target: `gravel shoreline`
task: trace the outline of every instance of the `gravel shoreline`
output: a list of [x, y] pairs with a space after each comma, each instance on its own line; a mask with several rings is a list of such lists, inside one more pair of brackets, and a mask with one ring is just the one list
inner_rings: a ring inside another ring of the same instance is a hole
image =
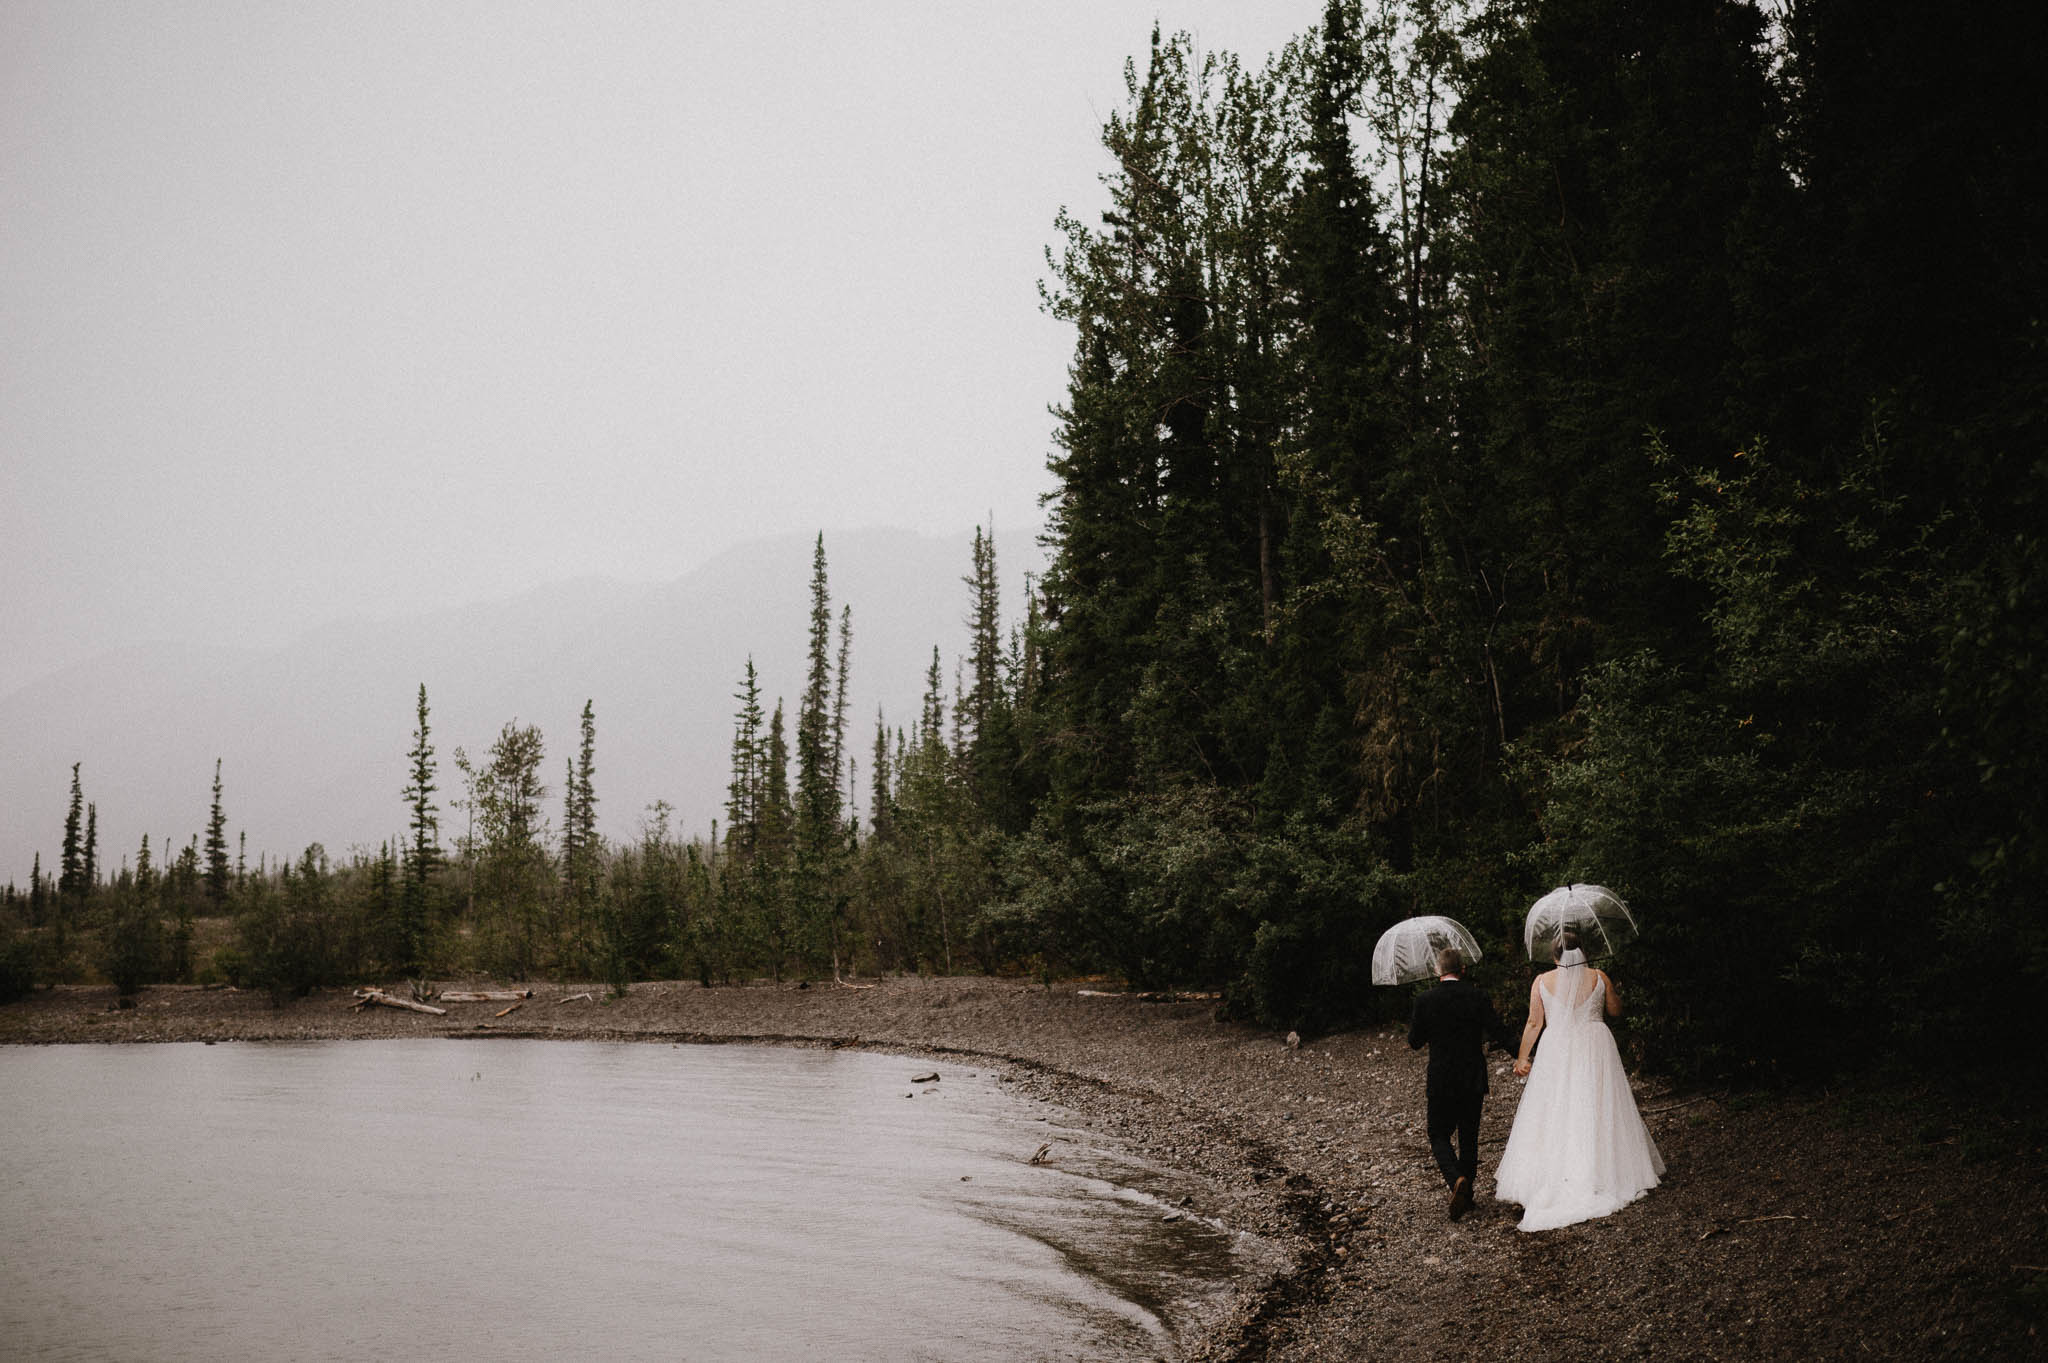
[[1064, 1109], [1068, 1121], [1205, 1180], [1217, 1205], [1195, 1210], [1277, 1242], [1291, 1266], [1246, 1288], [1180, 1355], [1195, 1360], [1581, 1359], [1593, 1356], [1683, 1359], [2048, 1359], [2048, 1215], [2040, 1148], [2023, 1148], [2021, 1127], [1952, 1109], [1916, 1091], [1847, 1089], [1799, 1096], [1677, 1092], [1638, 1082], [1638, 1100], [1671, 1170], [1661, 1188], [1608, 1219], [1531, 1236], [1515, 1230], [1515, 1209], [1491, 1200], [1492, 1174], [1519, 1089], [1501, 1056], [1485, 1116], [1478, 1210], [1452, 1225], [1422, 1133], [1422, 1061], [1392, 1026], [1335, 1034], [1291, 1048], [1268, 1032], [1215, 1020], [1213, 1002], [1096, 995], [1092, 986], [993, 979], [905, 977], [855, 987], [646, 983], [609, 1002], [599, 986], [544, 984], [505, 1017], [506, 1002], [449, 1004], [445, 1018], [381, 1007], [355, 1009], [348, 993], [325, 992], [274, 1010], [265, 995], [161, 985], [119, 1010], [110, 988], [55, 988], [0, 1008], [0, 1044], [500, 1036], [831, 1045], [1004, 1064], [1020, 1085]]

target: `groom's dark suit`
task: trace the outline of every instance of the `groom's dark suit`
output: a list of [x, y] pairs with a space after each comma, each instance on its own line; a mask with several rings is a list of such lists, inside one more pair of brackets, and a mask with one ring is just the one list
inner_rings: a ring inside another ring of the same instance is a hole
[[[1479, 1123], [1483, 1101], [1488, 1091], [1488, 1072], [1484, 1049], [1487, 1040], [1511, 1052], [1515, 1044], [1486, 994], [1475, 986], [1455, 977], [1447, 978], [1415, 1001], [1408, 1041], [1412, 1048], [1430, 1047], [1426, 1078], [1427, 1126], [1431, 1149], [1449, 1187], [1461, 1176], [1476, 1182]], [[1453, 1153], [1451, 1135], [1457, 1132], [1457, 1151]]]

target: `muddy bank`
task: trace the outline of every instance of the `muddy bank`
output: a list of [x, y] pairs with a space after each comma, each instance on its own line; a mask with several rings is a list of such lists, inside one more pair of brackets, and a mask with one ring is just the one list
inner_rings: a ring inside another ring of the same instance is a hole
[[1639, 1083], [1638, 1098], [1670, 1169], [1664, 1187], [1609, 1219], [1534, 1236], [1517, 1232], [1512, 1208], [1491, 1202], [1491, 1173], [1519, 1091], [1502, 1058], [1485, 1118], [1479, 1209], [1451, 1225], [1422, 1134], [1422, 1063], [1393, 1028], [1344, 1033], [1291, 1050], [1271, 1034], [1215, 1020], [1209, 1001], [1156, 1002], [990, 979], [894, 979], [866, 988], [644, 984], [609, 1002], [599, 987], [542, 984], [510, 1014], [507, 1001], [450, 1003], [445, 1018], [383, 1008], [352, 1009], [348, 994], [319, 994], [276, 1011], [264, 995], [159, 986], [122, 1011], [108, 989], [54, 989], [0, 1008], [0, 1043], [184, 1041], [478, 1035], [828, 1044], [1007, 1060], [1016, 1081], [1065, 1108], [1076, 1126], [1100, 1130], [1211, 1181], [1220, 1205], [1199, 1210], [1278, 1239], [1293, 1257], [1291, 1270], [1248, 1291], [1189, 1353], [1194, 1359], [1655, 1359], [2048, 1358], [2048, 1208], [2041, 1154], [2019, 1125], [1959, 1112], [1911, 1090], [1849, 1090], [1792, 1097], [1673, 1091]]

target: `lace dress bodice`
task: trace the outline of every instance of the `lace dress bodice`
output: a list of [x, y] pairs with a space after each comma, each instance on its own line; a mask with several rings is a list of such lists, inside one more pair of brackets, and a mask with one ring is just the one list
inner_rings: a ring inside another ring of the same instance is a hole
[[1573, 966], [1549, 972], [1539, 980], [1538, 987], [1543, 999], [1547, 1035], [1553, 1026], [1562, 1032], [1591, 1024], [1604, 1027], [1604, 1010], [1606, 995], [1605, 975], [1582, 966]]

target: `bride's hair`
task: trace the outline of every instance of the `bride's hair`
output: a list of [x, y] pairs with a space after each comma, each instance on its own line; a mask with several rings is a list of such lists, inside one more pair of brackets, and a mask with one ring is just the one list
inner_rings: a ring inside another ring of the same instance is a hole
[[1576, 929], [1568, 927], [1562, 929], [1554, 946], [1554, 959], [1561, 958], [1566, 951], [1580, 948], [1580, 938]]

